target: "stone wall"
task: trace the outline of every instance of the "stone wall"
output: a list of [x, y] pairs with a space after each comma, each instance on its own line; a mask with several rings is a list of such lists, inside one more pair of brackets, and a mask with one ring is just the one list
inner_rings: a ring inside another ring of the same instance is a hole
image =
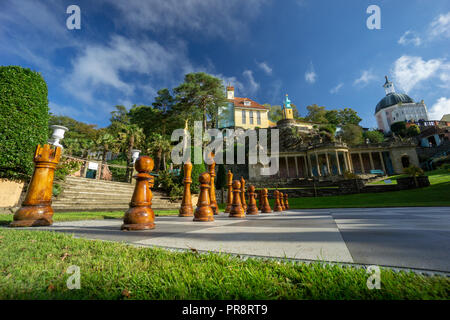
[[18, 182], [9, 180], [1, 179], [0, 182], [0, 208], [7, 208], [14, 207], [19, 205], [21, 195], [24, 190], [24, 182]]

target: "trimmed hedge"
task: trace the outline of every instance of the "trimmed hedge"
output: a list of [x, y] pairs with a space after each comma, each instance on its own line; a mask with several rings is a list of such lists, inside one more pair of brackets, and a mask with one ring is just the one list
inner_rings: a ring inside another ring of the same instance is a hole
[[33, 158], [35, 149], [37, 145], [46, 143], [48, 136], [48, 130], [49, 112], [47, 96], [48, 92], [46, 83], [40, 74], [31, 70], [17, 66], [0, 66], [0, 178], [17, 179], [29, 179], [33, 171]]

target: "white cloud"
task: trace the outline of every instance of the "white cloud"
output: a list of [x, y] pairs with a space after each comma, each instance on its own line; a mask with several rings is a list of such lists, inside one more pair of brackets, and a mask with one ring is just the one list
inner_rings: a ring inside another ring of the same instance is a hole
[[358, 86], [365, 86], [370, 82], [376, 79], [376, 77], [373, 72], [372, 70], [363, 70], [363, 71], [360, 77], [354, 80], [353, 85]]
[[177, 31], [182, 32], [191, 31], [205, 35], [222, 37], [226, 39], [235, 39], [243, 34], [247, 33], [247, 24], [256, 18], [267, 0], [248, 0], [244, 1], [238, 0], [211, 0], [207, 1], [203, 0], [149, 0], [145, 1], [139, 0], [129, 0], [125, 1], [109, 0], [103, 0], [119, 9], [121, 14], [120, 24], [127, 23], [131, 27], [140, 29], [149, 30], [156, 32], [163, 32], [170, 30], [172, 34]]
[[402, 35], [398, 41], [399, 44], [405, 45], [412, 44], [419, 47], [422, 42], [421, 38], [415, 34], [415, 32], [408, 30]]
[[305, 81], [311, 84], [315, 83], [317, 79], [318, 76], [317, 75], [315, 72], [314, 67], [311, 61], [309, 69], [305, 72]]
[[440, 67], [442, 66], [443, 62], [438, 59], [432, 59], [425, 61], [420, 57], [412, 56], [408, 56], [404, 55], [399, 58], [395, 61], [394, 66], [392, 73], [397, 86], [398, 86], [407, 93], [411, 91], [418, 83], [431, 77], [436, 74]]
[[266, 62], [260, 62], [262, 63], [257, 63], [258, 67], [266, 73], [266, 74], [271, 75], [273, 70], [272, 69]]
[[444, 114], [450, 114], [450, 98], [442, 97], [437, 100], [435, 104], [433, 104], [431, 108], [430, 107], [428, 111], [429, 119], [432, 120], [440, 120]]
[[245, 70], [243, 73], [244, 78], [247, 80], [248, 85], [246, 88], [246, 92], [249, 95], [254, 95], [258, 90], [260, 85], [255, 80], [253, 76], [253, 72], [250, 70]]
[[330, 90], [330, 93], [333, 94], [337, 93], [342, 88], [344, 84], [342, 82], [340, 83]]
[[434, 19], [431, 23], [429, 27], [429, 36], [433, 38], [441, 36], [449, 38], [450, 36], [450, 12], [447, 12], [449, 13], [439, 15], [439, 16]]

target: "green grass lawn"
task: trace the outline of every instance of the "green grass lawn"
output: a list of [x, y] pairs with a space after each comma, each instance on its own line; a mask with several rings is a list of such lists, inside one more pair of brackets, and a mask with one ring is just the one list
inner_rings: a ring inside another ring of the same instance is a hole
[[[443, 277], [427, 277], [405, 272], [396, 273], [388, 269], [381, 269], [381, 290], [369, 290], [366, 285], [368, 274], [362, 269], [325, 265], [320, 263], [306, 264], [298, 264], [250, 259], [245, 261], [227, 255], [172, 252], [160, 249], [135, 247], [119, 243], [79, 239], [60, 233], [44, 231], [34, 231], [0, 228], [0, 299], [445, 299], [449, 299], [450, 287], [450, 279]], [[80, 266], [81, 289], [69, 290], [66, 285], [69, 276], [66, 272], [70, 265]]]
[[[429, 177], [429, 180], [431, 185], [441, 183], [450, 182], [450, 172], [444, 169], [436, 169], [438, 170], [429, 171], [425, 171], [424, 174]], [[390, 176], [382, 180], [374, 182], [368, 183], [371, 184], [387, 184], [383, 181], [389, 179], [391, 180], [391, 184], [397, 184], [397, 179], [400, 178], [407, 177], [406, 173], [405, 174], [397, 175]]]

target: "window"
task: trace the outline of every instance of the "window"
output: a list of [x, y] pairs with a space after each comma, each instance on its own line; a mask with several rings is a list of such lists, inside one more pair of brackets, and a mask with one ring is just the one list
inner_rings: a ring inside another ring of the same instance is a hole
[[250, 106], [251, 104], [252, 103], [248, 100], [245, 100], [244, 102], [244, 106]]
[[257, 111], [257, 124], [260, 125], [261, 125], [261, 115], [260, 111]]
[[245, 124], [246, 124], [246, 111], [244, 110], [242, 110], [242, 123]]
[[253, 124], [254, 122], [253, 115], [253, 111], [250, 111], [250, 124]]

